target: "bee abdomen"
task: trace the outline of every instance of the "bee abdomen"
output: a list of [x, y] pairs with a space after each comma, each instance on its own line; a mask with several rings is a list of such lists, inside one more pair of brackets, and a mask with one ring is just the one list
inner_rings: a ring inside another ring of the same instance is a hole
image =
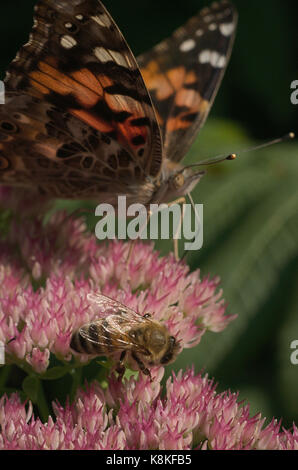
[[100, 331], [100, 327], [94, 323], [89, 325], [84, 326], [74, 333], [71, 339], [70, 346], [73, 350], [79, 353], [91, 355], [97, 355], [104, 354], [104, 350], [103, 345], [99, 343]]

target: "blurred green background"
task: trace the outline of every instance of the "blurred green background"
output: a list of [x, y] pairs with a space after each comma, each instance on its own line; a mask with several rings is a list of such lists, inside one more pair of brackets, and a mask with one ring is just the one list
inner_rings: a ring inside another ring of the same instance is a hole
[[[190, 254], [188, 260], [192, 269], [200, 268], [203, 275], [219, 275], [222, 279], [222, 285], [229, 312], [238, 314], [238, 318], [221, 334], [207, 333], [198, 347], [184, 352], [174, 365], [175, 371], [195, 363], [197, 372], [203, 368], [219, 383], [219, 390], [231, 389], [240, 392], [240, 398], [249, 400], [253, 413], [261, 411], [264, 416], [282, 418], [284, 426], [290, 426], [294, 420], [298, 423], [298, 366], [290, 364], [290, 343], [298, 336], [298, 145], [296, 141], [244, 155], [234, 162], [227, 162], [210, 169], [193, 194], [195, 201], [204, 204], [204, 246], [199, 252]], [[233, 0], [239, 12], [238, 32], [231, 61], [209, 118], [186, 159], [187, 163], [225, 152], [234, 152], [297, 129], [298, 107], [290, 103], [290, 83], [298, 78], [298, 52], [297, 31], [298, 3], [288, 0], [252, 0], [248, 2]], [[116, 20], [136, 55], [149, 48], [168, 35], [208, 2], [197, 0], [127, 1], [105, 0], [105, 4]], [[27, 39], [32, 23], [32, 9], [35, 2], [31, 0], [1, 0], [0, 62], [1, 79], [10, 60], [14, 58], [17, 50]], [[171, 250], [170, 244], [159, 243], [158, 247], [164, 252]]]

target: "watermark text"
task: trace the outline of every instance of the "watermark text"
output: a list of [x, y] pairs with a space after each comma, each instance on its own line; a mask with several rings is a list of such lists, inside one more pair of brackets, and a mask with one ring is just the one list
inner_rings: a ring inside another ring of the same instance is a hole
[[197, 204], [193, 205], [189, 204], [151, 204], [148, 208], [142, 204], [132, 204], [127, 206], [126, 196], [119, 196], [117, 210], [111, 204], [101, 204], [96, 208], [95, 215], [100, 218], [95, 230], [96, 237], [100, 240], [111, 240], [117, 238], [121, 240], [127, 239], [134, 240], [138, 239], [145, 240], [155, 240], [159, 239], [164, 240], [179, 240], [184, 239], [184, 249], [187, 251], [198, 250], [202, 248], [203, 244], [203, 204]]

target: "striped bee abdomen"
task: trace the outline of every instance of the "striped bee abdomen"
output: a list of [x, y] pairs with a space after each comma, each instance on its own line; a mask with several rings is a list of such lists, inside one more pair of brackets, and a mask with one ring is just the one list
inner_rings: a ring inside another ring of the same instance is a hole
[[101, 338], [102, 336], [102, 325], [99, 323], [91, 323], [82, 327], [73, 334], [71, 339], [70, 346], [74, 351], [79, 353], [91, 355], [105, 355], [106, 351], [105, 345]]

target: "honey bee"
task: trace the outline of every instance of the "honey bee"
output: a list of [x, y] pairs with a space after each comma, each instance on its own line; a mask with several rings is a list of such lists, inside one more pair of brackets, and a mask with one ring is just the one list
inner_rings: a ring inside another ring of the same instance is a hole
[[150, 314], [141, 315], [124, 305], [104, 295], [98, 294], [88, 294], [87, 299], [98, 309], [101, 318], [83, 326], [73, 333], [70, 344], [71, 349], [78, 353], [82, 353], [92, 356], [114, 356], [117, 352], [121, 353], [118, 365], [116, 370], [122, 376], [125, 370], [124, 361], [128, 353], [135, 360], [140, 370], [146, 375], [151, 377], [150, 372], [147, 366], [161, 365], [165, 365], [175, 360], [179, 350], [179, 345], [175, 337], [170, 335], [166, 327], [157, 321], [152, 319]]

